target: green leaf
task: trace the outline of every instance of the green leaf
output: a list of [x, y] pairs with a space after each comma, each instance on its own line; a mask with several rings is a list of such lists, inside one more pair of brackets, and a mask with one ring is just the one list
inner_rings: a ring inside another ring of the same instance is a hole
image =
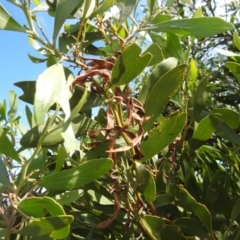
[[51, 54], [48, 54], [47, 61], [46, 63], [47, 67], [50, 67], [56, 64], [57, 63], [57, 59], [55, 55]]
[[162, 229], [165, 225], [164, 221], [159, 217], [150, 215], [146, 215], [140, 220], [142, 224], [141, 224], [144, 229], [150, 237], [152, 239], [156, 240], [160, 240], [161, 238], [160, 234]]
[[183, 128], [185, 124], [186, 120], [186, 113], [179, 113], [177, 112], [169, 118], [166, 118], [161, 121], [159, 125], [151, 131], [148, 135], [148, 139], [141, 144], [140, 149], [141, 153], [145, 156], [141, 159], [141, 161], [145, 161], [150, 158], [152, 157], [161, 151], [171, 143], [179, 135]]
[[188, 210], [189, 209], [197, 216], [209, 233], [211, 233], [212, 229], [212, 220], [210, 212], [208, 210], [205, 205], [202, 204], [197, 202], [187, 191], [188, 190], [184, 189], [182, 185], [180, 185], [178, 194], [179, 200], [181, 204], [185, 208], [186, 205]]
[[36, 123], [33, 115], [29, 107], [28, 106], [27, 104], [25, 107], [26, 116], [28, 121], [28, 123], [31, 129], [32, 128], [36, 126]]
[[150, 13], [150, 15], [152, 15], [156, 2], [155, 0], [148, 0], [147, 2], [149, 7]]
[[171, 57], [162, 61], [153, 71], [148, 78], [147, 78], [141, 91], [140, 91], [138, 99], [144, 104], [146, 100], [146, 99], [152, 91], [154, 86], [161, 77], [166, 73], [172, 69], [176, 67], [178, 62], [176, 58]]
[[230, 227], [231, 228], [235, 220], [239, 217], [240, 213], [240, 199], [238, 199], [238, 200], [233, 208], [231, 212], [231, 216]]
[[136, 168], [136, 180], [138, 187], [137, 185], [137, 190], [142, 193], [145, 197], [147, 201], [152, 202], [155, 200], [156, 194], [156, 189], [155, 182], [152, 175], [143, 163], [135, 162]]
[[162, 54], [162, 50], [161, 49], [158, 45], [159, 44], [154, 43], [156, 44], [151, 44], [145, 51], [143, 54], [144, 56], [146, 53], [150, 53], [152, 56], [152, 58], [148, 65], [149, 66], [150, 66], [160, 63], [164, 58]]
[[46, 57], [45, 59], [39, 58], [33, 56], [28, 53], [28, 56], [30, 60], [34, 63], [41, 63], [47, 61]]
[[39, 218], [43, 217], [48, 213], [52, 216], [65, 215], [65, 212], [62, 206], [53, 199], [49, 197], [45, 196], [43, 197], [31, 197], [23, 199], [18, 205], [18, 207], [17, 207], [19, 211], [30, 217]]
[[5, 193], [3, 192], [8, 192], [12, 187], [9, 177], [9, 174], [5, 165], [2, 159], [1, 153], [0, 155], [0, 194]]
[[[100, 128], [100, 125], [95, 121], [89, 118], [82, 115], [79, 115], [73, 119], [72, 122], [72, 127], [76, 138], [77, 137], [78, 137], [86, 134], [89, 129], [96, 129]], [[56, 120], [50, 128], [48, 129], [49, 133], [44, 140], [42, 146], [45, 147], [53, 146], [64, 141], [63, 137], [61, 134], [63, 130], [63, 126], [64, 124], [62, 119], [62, 121]], [[39, 126], [37, 126], [28, 131], [21, 139], [20, 142], [22, 146], [27, 148], [30, 147], [36, 147], [41, 136], [42, 136], [42, 132], [44, 128], [45, 124]]]
[[160, 12], [160, 13], [153, 17], [153, 18], [150, 22], [150, 24], [157, 24], [163, 22], [169, 21], [171, 20], [171, 16], [169, 15], [162, 14], [162, 12]]
[[153, 31], [170, 33], [188, 36], [203, 37], [207, 37], [222, 33], [228, 31], [234, 30], [234, 27], [232, 23], [224, 21], [223, 19], [216, 17], [201, 17], [203, 18], [182, 19], [169, 21], [158, 24], [146, 28], [143, 30], [149, 30]]
[[207, 139], [211, 138], [212, 134], [218, 129], [216, 128], [222, 124], [221, 114], [211, 114], [203, 119], [198, 125], [195, 131], [194, 132], [193, 138], [191, 143], [190, 150], [192, 152], [194, 151], [202, 145]]
[[59, 32], [62, 26], [65, 21], [70, 15], [73, 10], [81, 3], [84, 1], [74, 0], [69, 1], [67, 0], [57, 0], [56, 13], [56, 15], [54, 19], [54, 25], [53, 40], [53, 44], [56, 45], [56, 40]]
[[180, 229], [176, 226], [172, 226], [166, 225], [161, 229], [161, 239], [165, 239], [180, 240], [187, 240], [188, 238], [184, 236], [184, 235], [179, 232]]
[[83, 194], [83, 191], [85, 191], [81, 189], [79, 190], [75, 190], [69, 191], [59, 194], [54, 197], [55, 201], [59, 202], [58, 203], [62, 205], [66, 205], [71, 203], [75, 201], [80, 198]]
[[156, 208], [160, 207], [173, 203], [173, 202], [175, 198], [175, 197], [169, 194], [161, 194], [157, 195], [155, 200], [154, 203], [153, 203]]
[[206, 90], [208, 82], [208, 80], [207, 79], [203, 79], [199, 84], [194, 95], [193, 102], [193, 110], [192, 119], [194, 120], [198, 119], [197, 118], [204, 108], [208, 98], [208, 92]]
[[150, 120], [149, 120], [143, 124], [145, 131], [151, 128], [154, 122], [160, 115], [164, 109], [164, 108], [168, 102], [170, 97], [174, 95], [179, 89], [184, 80], [185, 74], [186, 74], [187, 66], [186, 64], [182, 64], [172, 69], [165, 74], [153, 85], [152, 90], [149, 94], [146, 100], [145, 104], [146, 116], [151, 116]]
[[223, 188], [225, 180], [225, 175], [220, 171], [216, 171], [212, 180], [209, 186], [208, 185], [207, 200], [208, 200], [207, 205], [210, 210], [219, 200], [222, 193]]
[[95, 5], [95, 0], [87, 0], [89, 1], [84, 1], [83, 4], [83, 17], [82, 15], [83, 20], [87, 19], [92, 13], [94, 9]]
[[22, 32], [26, 32], [27, 30], [20, 25], [19, 23], [14, 20], [2, 5], [1, 3], [0, 6], [0, 30], [6, 30]]
[[18, 106], [18, 99], [16, 93], [12, 90], [10, 90], [9, 95], [9, 100], [10, 110], [8, 111], [8, 115], [11, 120], [13, 120], [16, 114]]
[[105, 1], [101, 1], [103, 2], [94, 10], [89, 18], [91, 19], [92, 18], [98, 14], [102, 14], [109, 10], [113, 5], [114, 4], [114, 0], [103, 0]]
[[14, 159], [20, 163], [21, 161], [17, 152], [15, 149], [13, 144], [9, 139], [6, 134], [8, 133], [4, 132], [3, 128], [0, 125], [0, 153], [6, 155], [6, 156]]
[[107, 159], [99, 159], [91, 160], [81, 164], [77, 167], [73, 168], [69, 170], [65, 170], [57, 173], [54, 173], [50, 175], [44, 177], [38, 181], [38, 185], [47, 188], [45, 189], [64, 190], [70, 190], [74, 188], [77, 188], [93, 181], [100, 177], [104, 174], [108, 172], [111, 168], [113, 164], [113, 160], [105, 158]]
[[[65, 227], [70, 224], [74, 220], [73, 216], [67, 215], [63, 215], [65, 216], [49, 217], [41, 218], [32, 220], [29, 224], [18, 231], [15, 231], [15, 233], [20, 234], [26, 236], [41, 236], [49, 234], [53, 234], [54, 238], [57, 239], [61, 239], [67, 237], [69, 233]], [[61, 230], [61, 236], [58, 236], [58, 230], [60, 230], [63, 228], [65, 229], [64, 234]]]
[[208, 233], [201, 223], [197, 219], [184, 217], [185, 218], [180, 218], [175, 221], [174, 220], [174, 224], [178, 226], [183, 234], [187, 235], [188, 236], [197, 236], [201, 239], [208, 239]]
[[194, 14], [194, 18], [198, 18], [203, 17], [202, 11], [202, 7], [199, 7]]
[[167, 0], [165, 4], [165, 8], [166, 7], [170, 8], [174, 3], [176, 0]]
[[65, 148], [61, 145], [59, 145], [58, 149], [56, 162], [56, 166], [54, 171], [57, 172], [59, 172], [62, 168], [66, 159], [68, 155]]
[[149, 63], [152, 57], [149, 53], [140, 56], [141, 50], [141, 48], [135, 43], [133, 43], [124, 50], [121, 55], [117, 60], [114, 66], [112, 73], [111, 87], [113, 87], [123, 85], [128, 83], [139, 75], [145, 68]]
[[226, 62], [225, 65], [232, 73], [234, 75], [238, 82], [239, 85], [240, 83], [240, 64], [235, 62]]
[[117, 4], [120, 9], [120, 14], [119, 23], [118, 21], [119, 26], [128, 18], [134, 9], [138, 1], [136, 0], [117, 0]]
[[240, 49], [240, 37], [239, 37], [237, 32], [235, 31], [233, 34], [233, 41], [234, 45], [238, 48], [239, 51]]
[[167, 34], [167, 51], [169, 55], [169, 56], [174, 57], [178, 59], [180, 63], [183, 63], [188, 60], [186, 59], [185, 58], [185, 57], [180, 40], [178, 36], [174, 34]]
[[36, 90], [34, 102], [34, 113], [37, 125], [42, 125], [40, 124], [44, 123], [45, 115], [53, 104], [57, 102], [64, 105], [66, 104], [61, 102], [63, 99], [68, 102], [68, 94], [66, 90], [67, 86], [66, 83], [65, 76], [62, 65], [61, 64], [57, 64], [52, 66], [46, 70], [40, 75], [39, 76], [36, 83]]
[[[24, 81], [20, 82], [14, 83], [14, 85], [22, 89], [24, 93], [19, 98], [23, 101], [30, 104], [33, 104], [36, 90], [36, 82], [34, 81]], [[96, 94], [89, 91], [87, 91], [87, 99], [82, 108], [81, 111], [85, 111], [95, 107], [100, 106], [105, 103], [104, 102], [104, 98]], [[76, 85], [74, 93], [70, 100], [70, 108], [73, 109], [79, 102], [79, 98], [81, 98], [86, 88], [81, 87]], [[51, 109], [55, 111], [56, 107], [54, 104], [52, 107], [51, 105]]]

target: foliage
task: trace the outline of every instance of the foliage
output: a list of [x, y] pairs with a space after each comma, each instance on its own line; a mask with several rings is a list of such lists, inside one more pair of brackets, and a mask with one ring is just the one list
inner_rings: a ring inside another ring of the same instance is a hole
[[[11, 239], [184, 239], [240, 239], [240, 174], [239, 99], [240, 69], [239, 60], [240, 40], [236, 18], [237, 6], [232, 2], [227, 7], [228, 22], [217, 16], [215, 1], [208, 1], [200, 8], [195, 8], [195, 1], [168, 1], [162, 4], [156, 0], [141, 1], [105, 0], [101, 1], [59, 0], [8, 0], [25, 14], [28, 24], [23, 26], [19, 23], [0, 4], [0, 29], [27, 33], [31, 45], [36, 49], [36, 56], [28, 55], [33, 63], [46, 63], [46, 70], [35, 80], [14, 83], [23, 90], [22, 101], [33, 105], [33, 109], [26, 105], [26, 115], [29, 125], [27, 131], [21, 128], [20, 118], [17, 114], [18, 100], [14, 92], [10, 90], [8, 107], [6, 101], [0, 104], [0, 189], [1, 197], [0, 220], [0, 238]], [[48, 39], [38, 20], [38, 16], [43, 10], [55, 19], [52, 40]], [[212, 54], [214, 47], [218, 47], [219, 55]], [[119, 12], [113, 13], [113, 8]]]

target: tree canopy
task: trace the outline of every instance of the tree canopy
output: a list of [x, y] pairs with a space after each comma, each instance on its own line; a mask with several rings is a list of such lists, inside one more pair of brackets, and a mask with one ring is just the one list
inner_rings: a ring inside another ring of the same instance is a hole
[[[8, 0], [17, 8], [21, 9], [27, 19], [27, 25], [20, 24], [0, 3], [0, 29], [26, 34], [31, 45], [36, 51], [36, 55], [27, 54], [33, 64], [46, 64], [46, 70], [36, 77], [36, 81], [23, 81], [13, 83], [23, 91], [19, 99], [26, 103], [25, 113], [29, 125], [27, 129], [22, 127], [21, 118], [17, 113], [18, 97], [14, 91], [10, 91], [9, 98], [0, 104], [0, 238], [9, 239], [148, 239], [156, 240], [186, 239], [240, 240], [240, 136], [239, 88], [240, 82], [240, 70], [239, 3], [235, 1], [224, 2], [213, 0], [196, 1], [192, 0], [143, 1], [131, 0], [45, 0]], [[45, 12], [54, 20], [53, 32], [49, 39], [38, 18]]]

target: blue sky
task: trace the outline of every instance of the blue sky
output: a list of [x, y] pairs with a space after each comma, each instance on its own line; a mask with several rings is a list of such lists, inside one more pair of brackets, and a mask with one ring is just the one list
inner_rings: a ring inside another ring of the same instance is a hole
[[[14, 90], [18, 96], [22, 94], [22, 90], [12, 84], [15, 82], [27, 80], [36, 80], [39, 74], [41, 74], [46, 68], [45, 63], [36, 64], [32, 63], [28, 57], [28, 53], [32, 54], [31, 55], [40, 57], [36, 50], [30, 45], [28, 41], [27, 34], [16, 32], [0, 30], [0, 54], [1, 58], [0, 63], [0, 79], [1, 85], [0, 100], [2, 103], [5, 98], [8, 102], [8, 95], [10, 90]], [[22, 25], [27, 23], [22, 12], [13, 5], [4, 0], [0, 0], [0, 2], [13, 18], [18, 21]], [[41, 22], [44, 28], [46, 28], [48, 35], [52, 32], [53, 25], [46, 22], [48, 21], [52, 22], [52, 18], [47, 17]], [[25, 103], [19, 100], [19, 111], [17, 112], [22, 112], [23, 115], [25, 115]]]

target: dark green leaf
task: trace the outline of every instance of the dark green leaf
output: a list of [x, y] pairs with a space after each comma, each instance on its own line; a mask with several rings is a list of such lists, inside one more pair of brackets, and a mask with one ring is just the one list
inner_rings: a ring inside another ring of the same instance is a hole
[[13, 143], [9, 140], [6, 134], [2, 128], [1, 126], [0, 129], [0, 153], [6, 155], [6, 156], [14, 159], [19, 162], [21, 162], [21, 161], [17, 152], [14, 147]]
[[111, 86], [118, 86], [129, 83], [132, 80], [136, 77], [143, 71], [150, 61], [152, 57], [152, 55], [148, 53], [145, 54], [140, 56], [141, 50], [141, 48], [135, 43], [133, 43], [125, 49], [121, 55], [117, 60], [115, 64], [113, 69], [112, 74]]
[[184, 189], [182, 185], [180, 185], [179, 188], [178, 196], [181, 203], [185, 208], [186, 205], [189, 210], [190, 208], [192, 212], [197, 216], [209, 233], [211, 233], [212, 229], [212, 219], [210, 213], [206, 207], [206, 206], [202, 204], [197, 202], [187, 191], [188, 190]]
[[59, 194], [54, 197], [55, 201], [56, 201], [60, 204], [62, 205], [66, 205], [71, 203], [75, 201], [80, 198], [83, 194], [83, 190], [81, 189], [79, 190], [75, 190], [69, 191]]
[[14, 20], [2, 5], [1, 3], [0, 6], [0, 30], [6, 30], [22, 32], [26, 32], [27, 30], [20, 25], [19, 23]]
[[0, 194], [5, 193], [3, 192], [8, 192], [12, 187], [11, 182], [10, 184], [9, 174], [5, 165], [1, 157], [1, 153], [0, 155]]
[[148, 139], [142, 143], [140, 148], [141, 152], [144, 156], [141, 160], [141, 161], [145, 161], [150, 158], [152, 157], [161, 151], [171, 143], [179, 134], [182, 130], [185, 124], [186, 120], [186, 113], [179, 113], [177, 112], [169, 118], [166, 118], [161, 121], [159, 125], [150, 132], [149, 131]]
[[220, 18], [216, 17], [201, 17], [203, 18], [182, 19], [169, 21], [158, 24], [145, 28], [145, 30], [150, 30], [159, 32], [163, 32], [182, 35], [200, 37], [207, 37], [222, 33], [228, 31], [234, 30], [234, 26], [229, 22], [227, 22]]
[[187, 66], [186, 64], [182, 64], [172, 69], [165, 74], [153, 85], [152, 90], [149, 94], [146, 100], [145, 104], [146, 116], [151, 116], [150, 120], [149, 120], [143, 124], [145, 130], [147, 130], [151, 128], [155, 120], [159, 117], [167, 103], [168, 103], [170, 97], [174, 95], [177, 92], [184, 80], [185, 74], [186, 74]]
[[[86, 134], [89, 129], [96, 129], [100, 128], [100, 127], [97, 122], [83, 115], [79, 115], [72, 120], [72, 125], [74, 133], [76, 137], [81, 136]], [[42, 146], [47, 147], [55, 145], [64, 141], [64, 140], [61, 134], [63, 130], [63, 120], [59, 121], [55, 121], [53, 125], [49, 128], [49, 133], [44, 140]], [[45, 124], [42, 124], [44, 125], [34, 127], [30, 130], [21, 138], [20, 142], [22, 146], [27, 148], [30, 147], [36, 147], [42, 134], [41, 134], [44, 128]]]
[[137, 190], [142, 193], [145, 197], [147, 201], [152, 202], [155, 200], [156, 194], [156, 188], [155, 183], [153, 177], [145, 165], [137, 162], [135, 162], [136, 168], [136, 174]]
[[69, 170], [66, 170], [56, 173], [44, 177], [38, 181], [38, 185], [44, 187], [48, 189], [61, 190], [70, 190], [74, 188], [77, 188], [91, 182], [95, 180], [110, 170], [112, 166], [113, 162], [111, 159], [94, 159], [96, 160], [91, 160], [79, 165], [78, 167], [73, 168]]
[[146, 1], [148, 2], [149, 9], [150, 11], [150, 15], [152, 15], [156, 2], [155, 0], [150, 0]]
[[236, 203], [232, 210], [231, 215], [231, 223], [230, 221], [231, 226], [232, 226], [235, 220], [239, 217], [240, 213], [240, 198]]
[[59, 172], [63, 166], [64, 162], [65, 162], [68, 155], [65, 148], [61, 145], [59, 145], [57, 153], [57, 157], [56, 162], [55, 172]]
[[174, 226], [165, 225], [161, 230], [161, 239], [165, 239], [178, 240], [187, 240], [187, 237], [186, 237], [178, 231], [181, 230], [178, 227]]
[[170, 204], [174, 201], [175, 197], [169, 194], [161, 194], [157, 195], [155, 200], [154, 203], [153, 203], [156, 208], [159, 207], [160, 207]]
[[185, 218], [180, 218], [175, 221], [174, 224], [176, 224], [185, 235], [190, 236], [197, 236], [201, 239], [208, 239], [208, 233], [201, 223], [197, 220], [193, 218], [189, 218], [183, 217]]
[[41, 63], [46, 61], [48, 59], [44, 58], [46, 59], [38, 58], [33, 56], [28, 53], [28, 56], [30, 60], [34, 63]]
[[[65, 216], [49, 217], [41, 218], [33, 220], [25, 227], [18, 231], [15, 231], [15, 233], [20, 234], [26, 236], [40, 236], [44, 235], [49, 234], [53, 235], [55, 239], [61, 239], [67, 237], [67, 236], [69, 232], [67, 228], [65, 227], [68, 225], [74, 220], [73, 216], [67, 215], [63, 215]], [[60, 231], [62, 235], [63, 236], [55, 236], [58, 235], [58, 230], [62, 230], [60, 229], [64, 229], [64, 232]]]

